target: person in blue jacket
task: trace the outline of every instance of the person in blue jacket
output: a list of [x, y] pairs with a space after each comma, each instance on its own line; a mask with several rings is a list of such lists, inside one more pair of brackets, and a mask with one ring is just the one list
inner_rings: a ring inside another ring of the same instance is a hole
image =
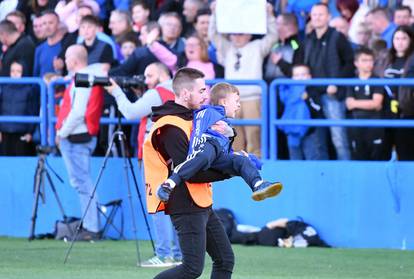
[[262, 179], [258, 171], [261, 167], [261, 163], [254, 155], [243, 152], [240, 154], [232, 152], [231, 145], [232, 141], [235, 136], [233, 128], [230, 125], [228, 118], [234, 118], [238, 109], [240, 108], [239, 92], [236, 86], [223, 82], [217, 84], [211, 88], [211, 97], [210, 101], [212, 105], [205, 105], [194, 112], [193, 128], [190, 139], [188, 155], [186, 161], [175, 167], [170, 177], [157, 189], [157, 197], [164, 202], [168, 202], [169, 197], [176, 185], [180, 185], [181, 182], [189, 180], [194, 174], [201, 170], [212, 168], [233, 176], [241, 176], [253, 191], [252, 198], [257, 201], [270, 197], [278, 195], [282, 188], [281, 182], [269, 182]]

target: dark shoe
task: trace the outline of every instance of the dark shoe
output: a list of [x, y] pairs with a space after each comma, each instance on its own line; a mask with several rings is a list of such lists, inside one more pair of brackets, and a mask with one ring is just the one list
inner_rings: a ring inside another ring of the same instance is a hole
[[82, 228], [79, 233], [76, 240], [79, 241], [96, 241], [100, 239], [100, 233], [98, 232], [92, 232], [87, 230], [83, 228]]
[[258, 186], [253, 190], [252, 199], [256, 201], [260, 201], [265, 199], [271, 197], [278, 195], [281, 191], [283, 186], [280, 182], [270, 182], [264, 181]]
[[157, 190], [156, 195], [160, 201], [165, 202], [165, 203], [168, 202], [170, 195], [173, 189], [169, 183], [165, 182], [159, 186]]

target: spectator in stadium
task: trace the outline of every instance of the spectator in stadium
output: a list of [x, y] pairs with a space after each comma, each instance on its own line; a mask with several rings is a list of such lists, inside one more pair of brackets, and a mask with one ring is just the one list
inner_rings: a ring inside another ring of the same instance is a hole
[[[252, 40], [252, 34], [231, 34], [229, 39], [223, 34], [218, 33], [216, 23], [215, 6], [212, 4], [213, 13], [210, 19], [209, 36], [211, 40], [217, 48], [217, 53], [218, 61], [225, 69], [225, 79], [263, 79], [263, 65], [264, 59], [270, 52], [272, 46], [277, 40], [276, 20], [273, 14], [273, 7], [268, 3], [267, 10], [267, 34], [261, 39]], [[254, 86], [239, 86], [240, 93], [241, 107], [237, 117], [239, 118], [256, 119], [261, 117], [261, 91], [260, 87]], [[248, 152], [260, 157], [261, 148], [260, 147], [260, 128], [256, 126], [245, 126], [241, 127], [236, 127], [237, 135], [234, 145], [234, 150], [245, 150]]]
[[[30, 38], [19, 33], [17, 29], [13, 23], [7, 20], [0, 21], [0, 41], [7, 50], [3, 54], [1, 64], [0, 72], [0, 76], [9, 76], [11, 63], [14, 61], [22, 61], [28, 67], [33, 64], [35, 46], [33, 42]], [[30, 69], [24, 73], [28, 76], [32, 76], [32, 69]]]
[[[79, 240], [94, 240], [99, 239], [99, 228], [97, 204], [98, 199], [96, 193], [93, 195], [94, 184], [91, 178], [90, 158], [96, 146], [96, 135], [98, 134], [100, 117], [101, 117], [103, 101], [103, 88], [96, 86], [89, 88], [82, 88], [76, 87], [73, 81], [66, 90], [64, 94], [63, 102], [59, 111], [58, 120], [56, 127], [57, 131], [56, 138], [56, 144], [60, 149], [70, 180], [71, 186], [77, 190], [79, 197], [81, 209], [81, 215], [86, 214], [82, 225], [82, 229], [79, 235]], [[87, 50], [81, 45], [73, 45], [67, 49], [65, 59], [66, 67], [71, 74], [80, 73], [90, 74], [100, 76], [106, 75], [99, 66], [88, 66], [88, 59]], [[92, 196], [90, 207], [85, 210]]]
[[185, 44], [184, 39], [180, 35], [182, 31], [182, 25], [180, 16], [174, 12], [169, 12], [161, 15], [158, 21], [161, 28], [161, 39], [168, 47], [171, 50], [178, 55], [184, 52]]
[[[325, 4], [320, 3], [313, 6], [311, 12], [311, 24], [315, 30], [311, 33], [307, 35], [305, 40], [301, 60], [305, 64], [311, 68], [311, 74], [313, 78], [332, 78], [349, 77], [353, 75], [354, 68], [353, 65], [353, 52], [350, 44], [344, 35], [338, 32], [334, 29], [328, 26], [330, 16], [328, 8]], [[345, 106], [344, 102], [345, 94], [344, 89], [330, 84], [328, 87], [318, 87], [324, 114], [327, 119], [345, 119]], [[342, 127], [330, 127], [332, 142], [335, 147], [337, 159], [346, 160], [350, 159], [350, 154], [346, 129]]]
[[194, 30], [200, 38], [203, 38], [206, 43], [210, 45], [211, 43], [208, 36], [208, 31], [211, 13], [211, 10], [208, 8], [204, 9], [199, 9], [195, 17], [194, 24]]
[[[346, 105], [348, 110], [351, 112], [350, 117], [354, 119], [383, 119], [383, 106], [385, 91], [383, 86], [357, 85], [359, 86], [351, 86], [347, 88]], [[348, 129], [350, 135], [352, 160], [389, 160], [390, 156], [385, 151], [385, 129], [382, 127], [353, 127]], [[355, 52], [355, 64], [357, 72], [357, 77], [361, 80], [367, 80], [373, 78], [378, 78], [373, 74], [374, 66], [374, 54], [372, 50], [365, 48], [361, 48]]]
[[123, 60], [119, 62], [121, 62], [122, 63], [130, 57], [138, 46], [140, 46], [140, 42], [136, 35], [132, 33], [127, 33], [127, 34], [123, 36], [120, 40], [121, 49], [121, 53], [123, 57]]
[[265, 80], [270, 83], [275, 78], [291, 77], [292, 73], [292, 66], [298, 63], [298, 55], [301, 44], [299, 38], [297, 20], [295, 15], [291, 14], [281, 14], [276, 18], [276, 22], [278, 37], [278, 41], [273, 45], [272, 50], [266, 62], [265, 61], [264, 76]]
[[[327, 144], [327, 131], [325, 127], [290, 126], [281, 126], [280, 128], [287, 136], [288, 141], [289, 157], [292, 160], [329, 160]], [[281, 119], [299, 119], [324, 118], [321, 105], [320, 96], [312, 87], [308, 87], [301, 85], [295, 85], [291, 86], [280, 86], [280, 97], [281, 101], [284, 105], [284, 110]], [[302, 64], [295, 64], [292, 70], [292, 79], [297, 80], [307, 80], [311, 78], [310, 68]]]
[[35, 42], [36, 46], [40, 45], [46, 38], [46, 36], [43, 29], [43, 24], [41, 16], [37, 16], [33, 18], [32, 28], [33, 26], [33, 41]]
[[[133, 103], [131, 103], [119, 87], [115, 83], [107, 89], [110, 94], [114, 96], [119, 109], [126, 118], [131, 120], [135, 119], [140, 120], [138, 136], [138, 159], [142, 161], [142, 148], [144, 140], [147, 136], [152, 126], [152, 122], [150, 116], [152, 112], [151, 108], [160, 106], [169, 100], [174, 100], [174, 95], [172, 87], [172, 82], [169, 70], [166, 66], [161, 63], [157, 62], [147, 66], [144, 73], [145, 78], [145, 82], [148, 88], [141, 98]], [[156, 255], [148, 260], [141, 263], [141, 267], [167, 267], [180, 263], [182, 256], [175, 229], [172, 228], [170, 217], [161, 212], [151, 215], [153, 221], [155, 232], [155, 239]]]
[[184, 0], [182, 13], [184, 17], [183, 30], [182, 34], [186, 37], [192, 34], [195, 30], [194, 26], [196, 17], [199, 10], [206, 7], [206, 6], [203, 0]]
[[203, 271], [206, 250], [213, 261], [211, 278], [231, 278], [234, 264], [234, 254], [230, 243], [222, 225], [212, 208], [212, 196], [209, 182], [216, 181], [228, 178], [229, 177], [215, 170], [208, 170], [198, 173], [189, 181], [176, 187], [167, 204], [161, 203], [154, 194], [156, 188], [167, 178], [171, 166], [177, 166], [185, 160], [189, 149], [189, 138], [193, 117], [193, 110], [198, 109], [206, 97], [206, 88], [202, 73], [198, 70], [187, 68], [182, 68], [175, 75], [173, 81], [173, 88], [175, 95], [175, 101], [166, 102], [163, 106], [154, 108], [153, 113], [155, 122], [148, 138], [144, 143], [144, 165], [146, 182], [152, 191], [147, 191], [147, 206], [150, 213], [165, 210], [166, 214], [170, 215], [172, 223], [177, 230], [180, 245], [183, 255], [183, 260], [182, 264], [158, 274], [155, 278], [199, 278]]
[[408, 6], [397, 6], [395, 10], [394, 11], [393, 21], [396, 26], [411, 26], [412, 22], [412, 12], [410, 7]]
[[[15, 84], [4, 84], [0, 86], [0, 115], [11, 116], [39, 116], [40, 97], [38, 85]], [[0, 128], [1, 154], [5, 156], [31, 156], [35, 155], [35, 146], [32, 140], [36, 125], [24, 123], [1, 123]], [[23, 61], [12, 61], [10, 68], [10, 77], [14, 79], [19, 79], [27, 75], [29, 66]]]
[[59, 54], [61, 50], [62, 46], [62, 39], [64, 35], [59, 29], [59, 16], [55, 12], [50, 10], [45, 12], [42, 16], [43, 30], [45, 36], [47, 40], [38, 46], [36, 47], [34, 61], [33, 72], [33, 76], [39, 77], [43, 77], [47, 73], [51, 73], [56, 72], [53, 65], [54, 61]]
[[16, 27], [16, 28], [20, 34], [25, 34], [26, 24], [26, 19], [23, 13], [19, 11], [16, 10], [11, 12], [6, 16], [6, 19], [12, 22]]
[[386, 41], [388, 46], [386, 47], [391, 48], [392, 44], [392, 37], [397, 27], [394, 23], [390, 21], [390, 16], [387, 10], [382, 8], [375, 8], [367, 14], [365, 19], [366, 23], [374, 35]]
[[[158, 61], [158, 59], [152, 54], [147, 45], [147, 37], [148, 33], [155, 29], [160, 30], [160, 26], [155, 22], [151, 21], [144, 25], [141, 30], [140, 35], [140, 39], [142, 46], [135, 49], [132, 55], [125, 61], [120, 65], [110, 70], [110, 75], [117, 75], [121, 76], [130, 75], [137, 75], [144, 74], [145, 68], [150, 64]], [[163, 43], [162, 41], [159, 42]]]
[[90, 7], [93, 11], [95, 15], [99, 13], [99, 6], [96, 1], [90, 0], [60, 0], [57, 4], [55, 10], [59, 17], [61, 22], [65, 24], [67, 28], [69, 33], [76, 31], [79, 27], [77, 20], [77, 16], [79, 8], [80, 7], [85, 5]]
[[133, 31], [139, 33], [143, 25], [147, 23], [149, 21], [150, 15], [150, 8], [147, 3], [143, 0], [137, 0], [132, 3], [131, 8], [131, 12], [133, 24]]
[[120, 48], [120, 40], [125, 34], [130, 33], [134, 33], [132, 30], [132, 20], [128, 12], [128, 11], [113, 10], [111, 13], [109, 20], [109, 28], [111, 32], [113, 39], [116, 43], [117, 55], [119, 61], [123, 60], [122, 53], [121, 55]]
[[317, 0], [308, 0], [304, 1], [287, 1], [287, 4], [283, 12], [289, 14], [294, 14], [296, 17], [298, 21], [298, 26], [299, 32], [303, 35], [305, 31], [306, 24], [308, 20], [309, 14], [313, 5], [319, 2], [321, 2]]
[[185, 66], [199, 70], [204, 73], [206, 79], [213, 79], [217, 77], [216, 73], [218, 73], [218, 77], [224, 77], [224, 72], [221, 66], [212, 63], [208, 58], [207, 46], [202, 38], [199, 37], [195, 34], [188, 37], [185, 42], [185, 52], [178, 56], [176, 55], [165, 46], [155, 40], [159, 35], [153, 32], [149, 34], [148, 46], [150, 51], [154, 54], [157, 59], [163, 63], [174, 73], [180, 68]]
[[361, 23], [356, 34], [355, 44], [360, 47], [368, 47], [370, 43], [371, 39], [371, 32], [369, 28], [363, 23]]
[[79, 31], [79, 35], [84, 38], [83, 45], [86, 49], [88, 53], [88, 65], [96, 63], [101, 63], [103, 68], [105, 72], [108, 72], [110, 68], [115, 62], [113, 58], [113, 54], [110, 45], [102, 41], [97, 38], [97, 34], [99, 30], [100, 24], [99, 20], [96, 16], [88, 15], [81, 19]]
[[[412, 76], [408, 74], [408, 70], [412, 71], [408, 64], [409, 59], [414, 53], [414, 34], [410, 26], [399, 26], [393, 36], [393, 45], [388, 52], [388, 56], [380, 62], [376, 70], [381, 77], [390, 78], [400, 78], [406, 76]], [[400, 108], [403, 106], [405, 111], [411, 103], [408, 98], [404, 99], [405, 97], [409, 96], [410, 88], [403, 87], [399, 88], [395, 86], [387, 86], [386, 89], [387, 93], [385, 107], [385, 117], [391, 119], [408, 117], [409, 113], [401, 114]], [[406, 131], [409, 135], [410, 129], [388, 128], [386, 130], [387, 142], [387, 152], [391, 150], [394, 144], [399, 158], [409, 158], [409, 136], [405, 135]], [[400, 98], [404, 102], [400, 104]], [[403, 96], [404, 92], [407, 96]], [[404, 157], [406, 153], [408, 157]]]

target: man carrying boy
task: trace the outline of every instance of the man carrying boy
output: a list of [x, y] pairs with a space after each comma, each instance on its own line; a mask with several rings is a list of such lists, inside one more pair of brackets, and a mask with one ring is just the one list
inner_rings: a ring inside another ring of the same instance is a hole
[[[382, 110], [385, 91], [383, 87], [379, 86], [359, 85], [360, 86], [349, 87], [347, 92], [346, 103], [347, 108], [351, 111], [352, 118], [357, 119], [380, 119], [384, 116]], [[374, 128], [359, 127], [355, 128], [350, 128], [351, 147], [352, 153], [352, 159], [357, 160], [387, 160], [384, 150], [384, 128]], [[354, 63], [357, 69], [358, 79], [365, 80], [376, 77], [373, 75], [374, 59], [374, 55], [371, 49], [363, 48], [355, 52], [355, 59]]]
[[168, 202], [169, 197], [175, 186], [189, 179], [196, 173], [201, 170], [205, 170], [211, 168], [221, 171], [232, 176], [239, 175], [243, 178], [253, 191], [252, 199], [259, 201], [276, 195], [281, 191], [282, 187], [281, 183], [277, 182], [274, 183], [263, 181], [254, 162], [258, 159], [244, 152], [240, 154], [233, 153], [231, 149], [231, 144], [235, 135], [233, 128], [229, 125], [228, 118], [234, 118], [237, 112], [240, 108], [240, 101], [239, 90], [233, 85], [226, 83], [218, 83], [212, 87], [210, 103], [215, 106], [204, 106], [199, 110], [195, 111], [192, 134], [190, 140], [190, 146], [187, 158], [184, 162], [175, 167], [172, 174], [157, 190], [157, 195], [160, 200], [164, 202]]

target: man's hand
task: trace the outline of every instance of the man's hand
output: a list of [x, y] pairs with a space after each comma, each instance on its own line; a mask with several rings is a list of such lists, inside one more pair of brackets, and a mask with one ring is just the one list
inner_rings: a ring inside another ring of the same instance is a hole
[[156, 195], [158, 199], [165, 203], [167, 203], [171, 194], [173, 190], [173, 188], [168, 182], [164, 182], [159, 186], [157, 190]]
[[64, 66], [64, 62], [61, 58], [55, 57], [53, 60], [53, 67], [56, 72], [59, 72], [63, 70]]
[[327, 93], [332, 96], [332, 95], [336, 94], [338, 89], [337, 90], [337, 86], [333, 85], [329, 85], [327, 88]]
[[355, 99], [352, 97], [348, 97], [346, 100], [346, 106], [348, 110], [352, 110], [356, 108], [355, 105]]
[[110, 79], [111, 85], [109, 86], [104, 87], [108, 92], [111, 96], [113, 92], [116, 88], [120, 88], [118, 84], [111, 78]]
[[157, 29], [159, 28], [156, 28], [152, 30], [147, 34], [146, 40], [146, 44], [149, 45], [150, 45], [159, 38], [160, 34], [159, 30]]

